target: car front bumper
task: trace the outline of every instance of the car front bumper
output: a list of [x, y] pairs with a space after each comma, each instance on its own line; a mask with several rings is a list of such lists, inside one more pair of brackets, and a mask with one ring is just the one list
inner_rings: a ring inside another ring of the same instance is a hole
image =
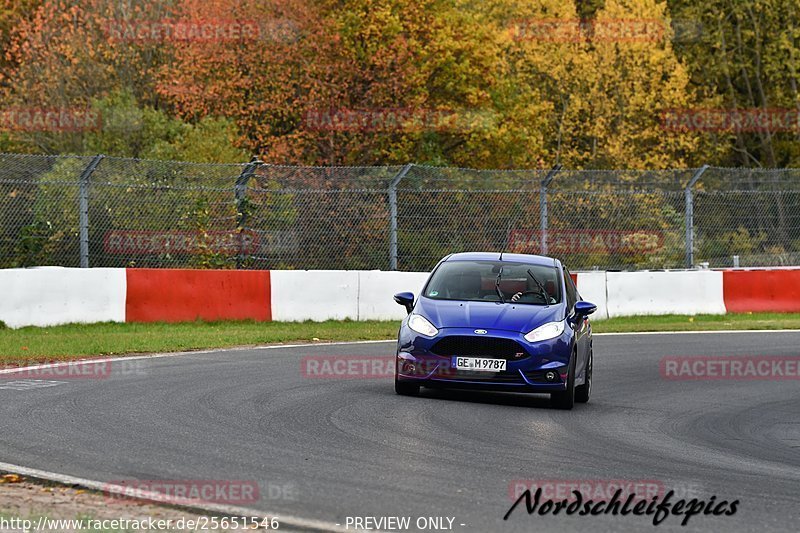
[[[486, 334], [476, 334], [475, 330], [467, 328], [444, 328], [434, 337], [423, 336], [406, 327], [401, 328], [396, 355], [396, 374], [399, 381], [414, 382], [426, 387], [437, 388], [461, 388], [483, 390], [549, 393], [566, 390], [567, 374], [572, 350], [568, 332], [549, 340], [532, 343], [525, 340], [522, 333], [502, 330], [485, 330]], [[456, 368], [455, 361], [458, 356], [506, 359], [506, 370], [498, 372], [461, 370]]]

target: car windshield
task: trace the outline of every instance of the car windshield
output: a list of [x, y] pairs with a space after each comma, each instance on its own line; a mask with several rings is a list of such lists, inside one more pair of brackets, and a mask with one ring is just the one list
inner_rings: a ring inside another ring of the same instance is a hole
[[560, 283], [557, 268], [548, 266], [496, 261], [447, 261], [440, 265], [431, 278], [424, 292], [425, 297], [438, 300], [457, 300], [499, 302], [540, 305], [551, 305], [561, 302]]

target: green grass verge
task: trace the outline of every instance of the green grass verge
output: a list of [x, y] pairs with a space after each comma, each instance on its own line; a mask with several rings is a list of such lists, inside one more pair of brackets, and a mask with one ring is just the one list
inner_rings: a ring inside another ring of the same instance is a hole
[[129, 324], [107, 323], [82, 325], [76, 324], [43, 328], [32, 327], [0, 330], [0, 364], [49, 359], [68, 359], [82, 356], [161, 352], [298, 342], [373, 340], [396, 338], [399, 322], [367, 321], [363, 322], [347, 321], [309, 322], [303, 323], [242, 321], [238, 322], [198, 322], [174, 324], [153, 323], [149, 324]]
[[[302, 342], [347, 341], [395, 339], [399, 322], [368, 321], [364, 322], [340, 321], [293, 323], [236, 322], [161, 324], [124, 324], [108, 323], [85, 325], [70, 325], [42, 328], [0, 329], [0, 365], [17, 363], [91, 356], [193, 350], [197, 349]], [[800, 314], [755, 313], [722, 315], [627, 317], [593, 322], [594, 332], [679, 331], [743, 329], [800, 329]]]
[[638, 332], [740, 330], [800, 329], [800, 314], [766, 313], [744, 313], [742, 314], [710, 315], [698, 315], [694, 316], [678, 315], [622, 317], [592, 322], [594, 332]]

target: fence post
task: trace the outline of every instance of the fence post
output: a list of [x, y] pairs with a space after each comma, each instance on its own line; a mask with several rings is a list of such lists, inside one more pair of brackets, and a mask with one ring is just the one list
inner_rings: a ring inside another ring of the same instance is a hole
[[79, 238], [80, 268], [89, 268], [89, 189], [91, 176], [104, 157], [104, 155], [96, 155], [84, 169], [79, 178]]
[[247, 184], [257, 169], [259, 165], [263, 164], [258, 158], [254, 156], [249, 163], [245, 166], [240, 174], [236, 179], [234, 192], [237, 209], [238, 250], [236, 265], [236, 269], [241, 269], [244, 258], [244, 226], [247, 221], [247, 213], [246, 200]]
[[398, 238], [397, 234], [398, 228], [397, 186], [412, 168], [414, 164], [406, 164], [395, 177], [391, 180], [388, 191], [388, 197], [390, 212], [390, 248], [389, 253], [390, 265], [389, 270], [396, 271], [398, 267]]
[[547, 193], [547, 189], [549, 185], [563, 166], [558, 164], [552, 168], [541, 182], [540, 185], [540, 219], [541, 255], [548, 255], [548, 244], [547, 240], [548, 226], [548, 214]]
[[692, 268], [694, 264], [694, 206], [693, 187], [703, 174], [709, 167], [707, 164], [697, 170], [685, 188], [685, 254], [686, 268]]

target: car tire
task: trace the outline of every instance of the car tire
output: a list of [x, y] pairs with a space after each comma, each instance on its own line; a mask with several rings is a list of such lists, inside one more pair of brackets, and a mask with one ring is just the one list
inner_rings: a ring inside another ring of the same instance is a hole
[[402, 382], [395, 377], [395, 390], [396, 394], [406, 396], [417, 396], [420, 391], [420, 385], [414, 383]]
[[575, 401], [575, 367], [577, 354], [573, 353], [569, 366], [566, 390], [554, 393], [551, 393], [551, 405], [558, 409], [570, 410], [573, 408]]
[[581, 403], [588, 403], [590, 398], [593, 366], [593, 350], [590, 348], [585, 377], [585, 383], [577, 387], [575, 391], [575, 401]]

